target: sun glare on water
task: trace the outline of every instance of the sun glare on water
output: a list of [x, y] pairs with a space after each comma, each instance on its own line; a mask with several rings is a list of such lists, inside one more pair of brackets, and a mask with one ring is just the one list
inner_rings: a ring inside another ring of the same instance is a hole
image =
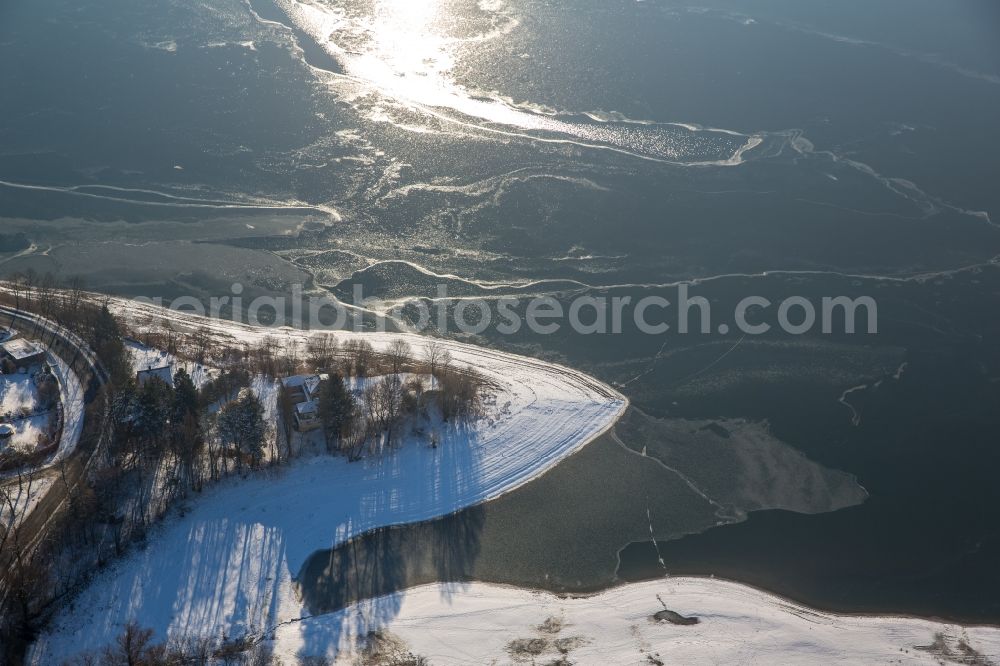
[[[704, 152], [698, 144], [710, 137], [677, 127], [667, 130], [638, 123], [575, 122], [540, 113], [534, 108], [517, 106], [494, 94], [469, 90], [455, 80], [454, 70], [462, 51], [505, 36], [517, 28], [518, 21], [499, 0], [475, 4], [449, 0], [372, 0], [368, 2], [337, 2], [333, 0], [276, 0], [293, 22], [339, 61], [348, 76], [381, 94], [387, 102], [456, 122], [511, 128], [539, 137], [539, 133], [551, 135], [550, 139], [606, 148], [643, 158], [669, 161]], [[371, 111], [372, 118], [412, 129], [411, 120], [401, 122], [379, 104]], [[740, 153], [728, 153], [736, 148], [726, 144], [718, 155], [709, 158], [711, 164], [738, 164]]]
[[[472, 95], [455, 81], [452, 72], [460, 47], [501, 37], [517, 26], [516, 19], [508, 17], [500, 21], [484, 21], [485, 30], [463, 30], [463, 36], [456, 36], [457, 29], [471, 17], [460, 15], [454, 4], [443, 0], [376, 0], [363, 13], [326, 3], [282, 0], [283, 7], [298, 26], [308, 33], [341, 62], [350, 77], [366, 82], [397, 102], [425, 109], [446, 109], [493, 123], [531, 129], [560, 131], [549, 118], [512, 107], [500, 101]], [[469, 10], [489, 14], [502, 10], [502, 3], [493, 3]]]

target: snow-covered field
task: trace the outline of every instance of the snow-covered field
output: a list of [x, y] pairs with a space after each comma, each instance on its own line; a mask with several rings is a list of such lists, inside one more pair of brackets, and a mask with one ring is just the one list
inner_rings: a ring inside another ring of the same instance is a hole
[[[537, 360], [452, 342], [444, 342], [456, 364], [474, 367], [489, 383], [496, 403], [490, 417], [460, 429], [444, 431], [437, 449], [410, 443], [380, 458], [352, 464], [340, 457], [321, 456], [303, 459], [274, 475], [229, 480], [203, 493], [184, 517], [174, 517], [152, 536], [146, 549], [132, 554], [99, 575], [38, 641], [31, 657], [35, 664], [56, 663], [73, 653], [110, 644], [130, 618], [155, 630], [160, 638], [182, 634], [231, 637], [261, 632], [307, 614], [295, 594], [292, 578], [312, 552], [338, 545], [353, 535], [381, 526], [434, 518], [494, 498], [536, 478], [613, 425], [628, 404], [621, 395], [582, 373]], [[178, 328], [209, 328], [216, 342], [257, 343], [267, 338], [289, 349], [297, 345], [303, 349], [309, 333], [290, 329], [266, 330], [169, 313]], [[337, 336], [341, 341], [360, 335], [378, 350], [403, 336], [419, 355], [427, 340], [413, 335], [344, 333]], [[114, 308], [128, 313], [132, 324], [147, 315], [151, 326], [161, 325], [166, 311], [115, 300]]]
[[133, 371], [137, 372], [166, 367], [170, 367], [170, 374], [174, 375], [181, 368], [188, 372], [196, 386], [203, 386], [212, 376], [212, 370], [204, 365], [179, 359], [170, 353], [149, 347], [137, 341], [126, 341], [126, 349], [132, 361]]
[[[346, 610], [282, 626], [274, 634], [275, 653], [287, 664], [306, 656], [332, 656], [338, 643], [345, 658], [361, 636], [375, 630], [387, 631], [411, 652], [436, 665], [552, 663], [564, 655], [573, 664], [797, 664], [890, 664], [992, 663], [1000, 657], [1000, 628], [968, 628], [909, 618], [839, 616], [818, 612], [746, 586], [708, 578], [674, 578], [628, 585], [586, 598], [562, 598], [546, 593], [478, 583], [463, 585], [429, 585], [355, 605]], [[665, 607], [683, 616], [699, 618], [699, 624], [683, 626], [652, 618]], [[969, 650], [977, 651], [983, 658], [977, 662]]]

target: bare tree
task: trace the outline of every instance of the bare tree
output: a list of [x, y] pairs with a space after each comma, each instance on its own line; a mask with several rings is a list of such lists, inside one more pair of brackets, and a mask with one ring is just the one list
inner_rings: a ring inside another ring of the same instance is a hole
[[154, 632], [150, 629], [143, 629], [133, 620], [127, 623], [122, 633], [118, 636], [115, 646], [106, 649], [104, 655], [104, 663], [110, 666], [157, 666], [164, 663], [165, 646], [153, 642]]
[[23, 283], [23, 275], [20, 273], [14, 273], [9, 278], [9, 284], [13, 293], [15, 301], [15, 309], [20, 310], [22, 306], [22, 301], [25, 294], [25, 291]]
[[394, 375], [399, 374], [410, 359], [412, 354], [412, 350], [409, 344], [402, 340], [396, 339], [389, 346], [386, 353], [386, 358], [389, 365], [389, 371]]
[[31, 557], [21, 531], [23, 521], [29, 512], [32, 475], [24, 471], [25, 465], [18, 466], [14, 482], [5, 484], [0, 489], [0, 497], [3, 501], [5, 511], [8, 515], [0, 550], [0, 587], [5, 595], [0, 621], [1, 635], [13, 635], [23, 640], [32, 635], [33, 611], [41, 588], [47, 585], [51, 575], [48, 564], [40, 558]]
[[400, 412], [402, 397], [402, 384], [399, 379], [398, 375], [387, 375], [376, 381], [371, 381], [364, 390], [364, 404], [366, 421], [365, 425], [369, 444], [369, 453], [373, 454], [381, 450], [383, 444], [392, 446], [393, 440], [393, 429]]
[[436, 340], [431, 340], [424, 349], [424, 359], [431, 376], [431, 388], [435, 389], [439, 388], [441, 376], [449, 371], [452, 360], [450, 352], [446, 349], [442, 343]]
[[0, 501], [2, 512], [3, 522], [0, 526], [0, 550], [9, 543], [13, 544], [15, 556], [19, 547], [19, 526], [30, 505], [30, 499], [33, 476], [25, 471], [24, 465], [15, 460], [16, 472], [12, 479], [0, 485]]
[[209, 330], [205, 327], [201, 326], [194, 331], [191, 338], [192, 343], [194, 347], [194, 352], [195, 360], [200, 364], [204, 364], [210, 355], [211, 335]]
[[336, 338], [332, 334], [326, 333], [311, 336], [307, 344], [307, 361], [312, 369], [319, 371], [323, 371], [332, 369], [338, 346]]
[[80, 276], [71, 276], [66, 283], [67, 288], [65, 292], [67, 299], [67, 309], [74, 312], [82, 302], [85, 295], [85, 280]]
[[351, 340], [344, 347], [345, 365], [344, 363], [345, 376], [363, 378], [367, 377], [374, 368], [375, 353], [370, 343], [365, 340]]
[[34, 291], [39, 282], [39, 277], [37, 273], [34, 269], [29, 267], [23, 274], [22, 278], [22, 282], [24, 289], [24, 294], [26, 305], [26, 307], [31, 308], [34, 301]]
[[441, 373], [438, 398], [441, 411], [443, 418], [447, 421], [454, 419], [469, 419], [477, 414], [481, 406], [481, 395], [484, 385], [483, 379], [471, 367], [464, 369], [447, 369]]
[[435, 340], [431, 340], [426, 346], [424, 352], [424, 358], [432, 378], [436, 378], [438, 370], [442, 366], [445, 356], [450, 356], [449, 353], [439, 341]]
[[38, 279], [38, 309], [44, 315], [48, 316], [53, 312], [55, 304], [55, 291], [57, 286], [57, 282], [55, 276], [51, 272], [47, 272]]

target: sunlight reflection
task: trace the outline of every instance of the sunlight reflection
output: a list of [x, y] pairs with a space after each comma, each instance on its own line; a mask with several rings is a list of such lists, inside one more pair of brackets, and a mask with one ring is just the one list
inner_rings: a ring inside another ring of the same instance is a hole
[[296, 26], [311, 36], [342, 64], [349, 78], [377, 91], [386, 99], [368, 109], [370, 119], [406, 129], [413, 127], [412, 118], [400, 118], [382, 105], [389, 100], [399, 108], [469, 127], [539, 140], [615, 151], [644, 159], [694, 165], [710, 164], [722, 166], [741, 164], [743, 153], [761, 143], [759, 137], [674, 123], [601, 119], [590, 113], [542, 112], [537, 104], [518, 104], [493, 92], [471, 91], [455, 80], [454, 70], [463, 50], [512, 34], [520, 20], [499, 0], [475, 4], [446, 0], [375, 0], [365, 3], [328, 0], [276, 0]]

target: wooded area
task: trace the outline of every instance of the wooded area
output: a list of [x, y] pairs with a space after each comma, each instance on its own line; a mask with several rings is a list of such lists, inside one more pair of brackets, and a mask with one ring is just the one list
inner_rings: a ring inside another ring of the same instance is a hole
[[[437, 447], [439, 438], [425, 424], [458, 424], [479, 414], [483, 382], [473, 371], [455, 366], [446, 350], [433, 340], [418, 358], [403, 340], [380, 352], [362, 339], [340, 345], [334, 333], [315, 334], [304, 354], [282, 352], [283, 346], [269, 337], [254, 347], [217, 344], [205, 330], [182, 336], [168, 328], [154, 332], [129, 331], [111, 312], [106, 302], [85, 292], [79, 280], [60, 285], [51, 276], [20, 275], [0, 293], [0, 302], [43, 316], [74, 332], [95, 351], [109, 378], [88, 403], [82, 438], [76, 453], [46, 472], [53, 477], [52, 486], [33, 510], [18, 506], [16, 498], [28, 495], [40, 476], [30, 470], [27, 459], [0, 486], [0, 500], [9, 514], [0, 527], [0, 638], [5, 660], [15, 664], [46, 622], [97, 570], [146, 538], [149, 528], [186, 497], [223, 478], [288, 463], [301, 453], [292, 444], [294, 435], [284, 391], [278, 391], [277, 413], [269, 420], [266, 405], [252, 387], [302, 372], [325, 375], [317, 401], [327, 452], [353, 460], [390, 451], [409, 437]], [[206, 646], [153, 646], [142, 628], [128, 627], [119, 645], [85, 663], [205, 663], [196, 658]], [[181, 361], [213, 367], [210, 377], [199, 388], [187, 370], [179, 366], [169, 383], [155, 378], [138, 382], [126, 343], [131, 339], [169, 353]], [[217, 643], [212, 654], [227, 647]]]

